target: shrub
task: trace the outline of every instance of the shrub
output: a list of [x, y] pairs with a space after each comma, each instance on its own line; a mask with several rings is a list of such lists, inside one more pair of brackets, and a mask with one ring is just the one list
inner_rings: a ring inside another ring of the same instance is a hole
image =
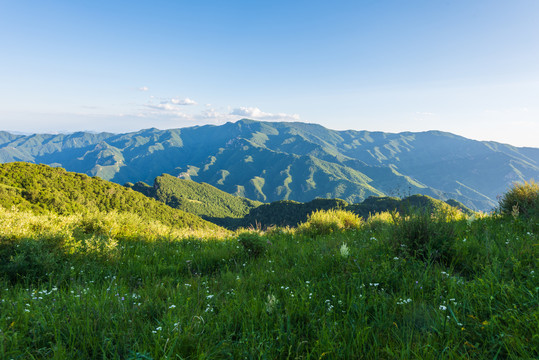
[[78, 227], [81, 232], [85, 234], [107, 235], [109, 233], [109, 229], [107, 229], [107, 225], [105, 219], [98, 213], [93, 213], [91, 214], [87, 214], [81, 217], [79, 221]]
[[248, 256], [256, 258], [265, 253], [268, 241], [262, 238], [259, 234], [252, 232], [246, 232], [239, 235], [238, 240], [241, 243], [248, 255]]
[[46, 277], [49, 272], [60, 264], [61, 252], [58, 248], [62, 240], [56, 239], [49, 239], [45, 238], [37, 240], [27, 239], [16, 241], [9, 239], [0, 238], [0, 278], [4, 277], [12, 283], [23, 281], [34, 282]]
[[309, 235], [324, 235], [348, 229], [357, 229], [361, 227], [362, 220], [355, 214], [351, 212], [342, 210], [319, 210], [310, 214], [306, 222], [299, 225], [296, 231]]
[[514, 183], [511, 189], [502, 196], [499, 202], [499, 212], [504, 215], [511, 215], [515, 217], [521, 215], [526, 218], [539, 217], [539, 184], [532, 180], [530, 182], [518, 183]]
[[367, 228], [373, 231], [377, 231], [383, 228], [393, 225], [394, 217], [399, 215], [395, 210], [393, 213], [387, 212], [381, 212], [370, 214], [366, 222]]
[[438, 262], [446, 264], [450, 263], [454, 253], [453, 245], [456, 237], [457, 224], [454, 214], [442, 211], [432, 215], [429, 211], [419, 211], [413, 212], [406, 216], [398, 216], [394, 213], [392, 232], [393, 245], [404, 257], [411, 257], [420, 260]]

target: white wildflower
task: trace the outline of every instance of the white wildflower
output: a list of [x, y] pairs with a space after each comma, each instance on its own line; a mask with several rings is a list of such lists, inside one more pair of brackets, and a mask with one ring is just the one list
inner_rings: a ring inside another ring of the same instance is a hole
[[267, 300], [265, 305], [266, 309], [266, 310], [269, 314], [273, 313], [278, 302], [278, 301], [275, 296], [276, 295], [271, 294], [267, 296]]
[[349, 249], [345, 243], [343, 243], [340, 248], [340, 252], [341, 256], [345, 258], [349, 256]]

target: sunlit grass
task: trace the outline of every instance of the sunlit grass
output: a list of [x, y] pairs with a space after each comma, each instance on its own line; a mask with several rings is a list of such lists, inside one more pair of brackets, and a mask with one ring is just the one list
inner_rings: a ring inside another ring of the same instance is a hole
[[[190, 232], [143, 220], [133, 215], [99, 213], [83, 216], [34, 215], [29, 213], [0, 209], [0, 358], [119, 359], [171, 359], [288, 358], [321, 359], [379, 358], [383, 359], [440, 358], [537, 358], [539, 338], [539, 282], [536, 275], [539, 246], [537, 221], [494, 217], [445, 219], [442, 225], [439, 218], [421, 218], [419, 222], [403, 225], [389, 214], [378, 214], [365, 221], [350, 221], [351, 226], [340, 226], [336, 219], [352, 219], [348, 214], [321, 213], [310, 219], [320, 231], [307, 223], [296, 229], [274, 229], [239, 233]], [[411, 243], [405, 237], [423, 231], [435, 239], [446, 226], [451, 226], [451, 257], [442, 261], [405, 250]]]

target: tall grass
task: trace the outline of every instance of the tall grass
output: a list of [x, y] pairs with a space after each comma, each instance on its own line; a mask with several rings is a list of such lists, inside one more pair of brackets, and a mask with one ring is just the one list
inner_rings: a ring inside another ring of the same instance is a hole
[[[273, 229], [267, 232], [244, 232], [240, 234], [188, 233], [120, 214], [95, 214], [87, 217], [77, 216], [34, 215], [0, 208], [0, 358], [39, 359], [260, 359], [334, 359], [371, 358], [388, 359], [537, 358], [539, 354], [539, 282], [537, 278], [538, 237], [529, 224], [510, 218], [490, 216], [473, 220], [421, 216], [398, 219], [382, 213], [362, 223], [343, 213], [319, 213], [297, 229]], [[435, 244], [445, 227], [451, 227], [450, 256], [443, 261], [423, 256], [421, 252], [403, 251], [401, 244], [414, 244], [415, 233], [425, 232]]]

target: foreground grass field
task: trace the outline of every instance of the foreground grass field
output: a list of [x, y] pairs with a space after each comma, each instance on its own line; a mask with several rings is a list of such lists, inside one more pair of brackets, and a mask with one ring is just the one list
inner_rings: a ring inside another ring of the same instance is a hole
[[396, 359], [496, 359], [530, 359], [539, 357], [539, 283], [537, 272], [539, 221], [535, 218], [488, 216], [476, 219], [457, 214], [413, 214], [405, 218], [385, 213], [363, 222], [353, 214], [335, 211], [317, 213], [296, 229], [273, 229], [263, 232], [188, 233], [130, 215], [97, 213], [78, 216], [39, 215], [0, 208], [0, 358], [5, 359]]

